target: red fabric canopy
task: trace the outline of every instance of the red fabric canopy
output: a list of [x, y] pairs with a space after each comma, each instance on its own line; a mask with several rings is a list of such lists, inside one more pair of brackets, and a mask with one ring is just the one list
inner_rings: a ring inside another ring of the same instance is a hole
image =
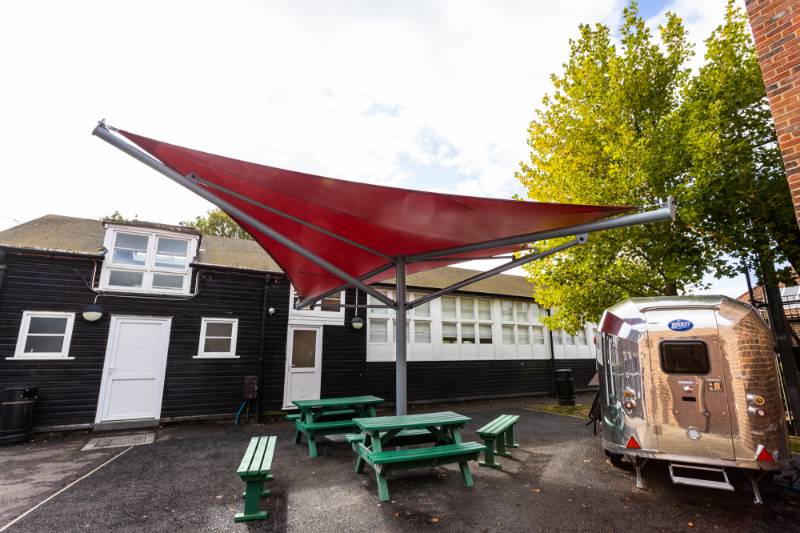
[[[629, 207], [555, 204], [483, 198], [418, 191], [333, 179], [246, 162], [173, 145], [120, 130], [123, 135], [166, 165], [183, 175], [196, 174], [204, 181], [217, 185], [392, 257], [438, 251], [460, 246], [567, 227], [590, 222], [629, 210]], [[386, 264], [387, 259], [265, 210], [232, 195], [204, 185], [214, 195], [230, 203], [351, 275], [360, 278]], [[344, 281], [233, 216], [285, 271], [298, 293], [306, 298], [321, 295], [344, 284]], [[522, 244], [457, 255], [458, 259], [498, 254], [523, 249]], [[459, 260], [410, 263], [408, 273], [440, 267]], [[394, 270], [390, 269], [366, 281], [372, 282], [394, 277]]]

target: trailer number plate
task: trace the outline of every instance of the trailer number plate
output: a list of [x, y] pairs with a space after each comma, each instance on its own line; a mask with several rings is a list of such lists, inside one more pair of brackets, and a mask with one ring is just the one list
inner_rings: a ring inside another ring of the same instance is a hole
[[707, 383], [707, 387], [709, 391], [722, 391], [722, 384], [720, 380], [708, 380]]

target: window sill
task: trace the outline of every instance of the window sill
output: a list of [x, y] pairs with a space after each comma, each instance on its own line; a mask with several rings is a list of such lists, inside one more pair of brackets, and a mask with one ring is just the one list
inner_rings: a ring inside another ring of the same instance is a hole
[[43, 355], [39, 356], [14, 356], [6, 357], [5, 360], [24, 361], [50, 360], [74, 360], [74, 357], [62, 356], [54, 356]]
[[196, 355], [191, 358], [196, 359], [238, 359], [241, 357], [237, 355]]

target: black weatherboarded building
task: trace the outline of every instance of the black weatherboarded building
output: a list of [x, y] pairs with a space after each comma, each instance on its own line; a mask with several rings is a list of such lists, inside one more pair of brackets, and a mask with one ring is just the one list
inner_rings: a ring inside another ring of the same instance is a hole
[[[35, 423], [39, 429], [132, 426], [198, 418], [233, 417], [243, 400], [246, 383], [257, 383], [261, 412], [289, 408], [293, 399], [371, 393], [390, 400], [394, 398], [393, 317], [389, 310], [345, 308], [340, 304], [367, 303], [366, 294], [352, 289], [326, 299], [312, 309], [294, 310], [292, 288], [276, 263], [255, 242], [204, 235], [185, 227], [139, 222], [125, 223], [49, 215], [0, 232], [0, 387], [25, 385], [40, 388]], [[531, 288], [521, 276], [501, 275], [414, 309], [408, 320], [408, 398], [413, 402], [551, 393], [554, 368], [572, 368], [577, 388], [584, 388], [595, 371], [594, 327], [590, 324], [575, 336], [545, 328]], [[448, 267], [409, 276], [409, 289], [421, 295], [469, 276], [473, 271]], [[94, 302], [103, 308], [99, 320], [87, 321], [82, 314]], [[354, 328], [356, 314], [365, 326]]]

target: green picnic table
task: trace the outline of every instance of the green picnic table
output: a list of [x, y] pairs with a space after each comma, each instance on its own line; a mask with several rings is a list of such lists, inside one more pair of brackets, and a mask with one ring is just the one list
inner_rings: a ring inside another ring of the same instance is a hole
[[341, 397], [310, 400], [296, 400], [292, 402], [299, 410], [298, 415], [290, 415], [295, 422], [295, 444], [301, 444], [303, 434], [307, 437], [309, 457], [317, 457], [316, 437], [329, 434], [337, 434], [348, 433], [354, 430], [353, 417], [374, 417], [376, 413], [376, 406], [386, 400], [369, 394], [364, 396]]
[[[454, 463], [458, 462], [464, 483], [468, 488], [474, 485], [468, 461], [477, 459], [480, 453], [485, 450], [485, 446], [476, 442], [462, 442], [461, 430], [472, 419], [451, 411], [441, 412], [399, 416], [390, 416], [363, 418], [354, 418], [353, 422], [363, 433], [348, 435], [347, 440], [351, 442], [354, 450], [358, 456], [356, 460], [356, 473], [362, 473], [364, 464], [368, 463], [375, 471], [380, 501], [389, 501], [386, 473], [391, 470]], [[419, 444], [425, 441], [432, 445], [424, 447], [405, 448], [401, 447], [410, 444]]]

